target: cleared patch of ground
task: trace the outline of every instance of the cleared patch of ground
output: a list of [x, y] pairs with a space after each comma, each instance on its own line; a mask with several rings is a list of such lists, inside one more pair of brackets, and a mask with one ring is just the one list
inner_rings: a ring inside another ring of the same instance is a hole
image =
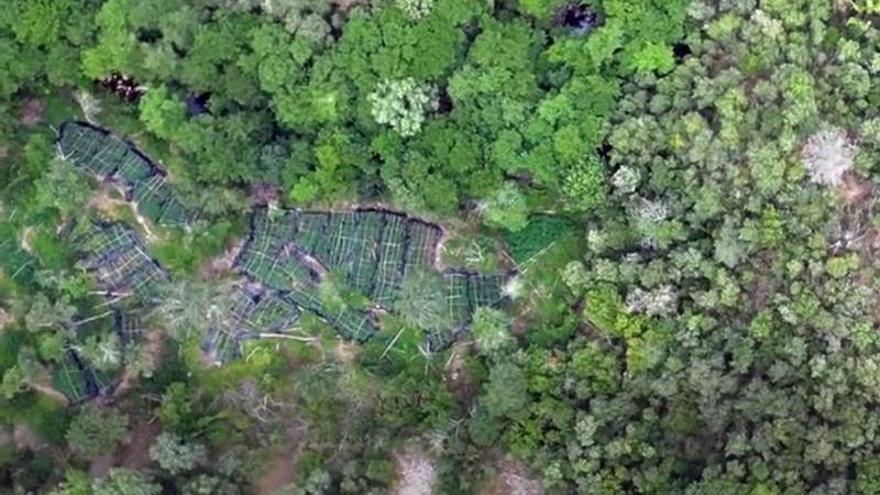
[[43, 121], [43, 115], [46, 109], [46, 103], [44, 100], [37, 98], [28, 98], [25, 101], [20, 110], [19, 119], [22, 125], [26, 127], [31, 127], [35, 126]]
[[437, 470], [433, 459], [421, 450], [415, 447], [408, 447], [393, 454], [393, 458], [396, 470], [396, 479], [392, 485], [390, 492], [394, 495], [430, 495], [435, 493], [437, 480]]
[[273, 495], [283, 489], [288, 487], [293, 484], [294, 480], [295, 465], [292, 458], [288, 455], [284, 454], [280, 454], [270, 461], [266, 470], [257, 480], [254, 487], [256, 495]]
[[273, 495], [295, 484], [295, 470], [299, 447], [300, 430], [298, 424], [295, 420], [291, 420], [285, 432], [285, 440], [282, 447], [265, 464], [266, 468], [254, 482], [253, 487], [255, 495]]
[[136, 470], [141, 470], [149, 466], [153, 462], [149, 457], [149, 450], [162, 430], [161, 426], [158, 421], [151, 421], [147, 422], [142, 422], [136, 425], [129, 435], [129, 437], [116, 453], [116, 465]]
[[497, 476], [488, 483], [488, 484], [480, 493], [484, 495], [542, 495], [545, 493], [541, 482], [529, 476], [525, 468], [519, 463], [510, 459], [504, 459], [499, 462]]
[[465, 358], [471, 350], [471, 346], [465, 342], [458, 342], [453, 345], [450, 359], [447, 364], [447, 373], [448, 380], [447, 385], [452, 392], [462, 404], [469, 407], [473, 402], [478, 393], [478, 387], [473, 382], [467, 371]]
[[233, 270], [235, 260], [238, 256], [244, 244], [244, 240], [240, 240], [226, 249], [222, 255], [207, 260], [201, 269], [201, 275], [206, 279], [210, 280], [220, 278]]
[[127, 438], [113, 453], [107, 454], [94, 459], [90, 462], [88, 471], [91, 478], [99, 478], [105, 476], [111, 467], [123, 467], [135, 470], [142, 470], [150, 466], [152, 461], [149, 457], [149, 449], [162, 430], [161, 425], [156, 421], [146, 421], [134, 425]]
[[14, 322], [14, 317], [10, 314], [4, 309], [0, 307], [0, 330], [10, 325]]

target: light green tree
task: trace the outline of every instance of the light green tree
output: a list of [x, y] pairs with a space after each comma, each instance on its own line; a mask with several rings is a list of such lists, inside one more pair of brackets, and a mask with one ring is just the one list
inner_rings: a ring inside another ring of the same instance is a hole
[[83, 457], [90, 459], [109, 452], [116, 447], [126, 434], [128, 427], [128, 418], [114, 409], [102, 409], [95, 405], [86, 405], [72, 421], [66, 435], [67, 440], [71, 449]]
[[508, 347], [514, 342], [509, 330], [510, 319], [501, 311], [494, 308], [481, 306], [477, 308], [474, 314], [470, 329], [477, 346], [481, 353], [486, 354], [491, 354], [496, 353]]
[[480, 206], [480, 211], [486, 224], [506, 229], [515, 232], [523, 229], [528, 222], [528, 207], [525, 197], [517, 186], [511, 182], [506, 182], [485, 201]]
[[138, 472], [123, 468], [111, 468], [107, 476], [96, 480], [93, 484], [93, 495], [159, 495], [162, 491], [162, 487], [146, 476]]
[[206, 460], [207, 454], [205, 447], [199, 444], [192, 444], [184, 442], [182, 438], [172, 433], [163, 432], [149, 449], [149, 457], [163, 469], [173, 475], [190, 471]]
[[371, 107], [371, 112], [377, 123], [390, 125], [399, 135], [406, 137], [413, 136], [419, 132], [426, 119], [427, 113], [437, 108], [437, 104], [434, 90], [431, 86], [419, 83], [412, 77], [399, 80], [387, 80], [380, 83], [375, 91], [368, 96]]

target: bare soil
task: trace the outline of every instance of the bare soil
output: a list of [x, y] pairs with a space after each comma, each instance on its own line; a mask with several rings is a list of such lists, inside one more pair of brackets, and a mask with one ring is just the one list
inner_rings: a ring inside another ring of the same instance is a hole
[[28, 98], [25, 101], [20, 110], [19, 119], [22, 125], [26, 127], [34, 127], [43, 121], [43, 114], [46, 108], [46, 103], [44, 100], [37, 98]]
[[480, 493], [484, 495], [543, 495], [544, 491], [543, 487], [540, 481], [532, 478], [528, 475], [526, 469], [519, 463], [511, 459], [503, 459], [498, 464], [498, 473]]
[[130, 434], [128, 439], [118, 450], [116, 454], [116, 465], [135, 470], [141, 470], [149, 466], [152, 462], [149, 456], [149, 449], [162, 431], [161, 426], [158, 421], [148, 421], [137, 424]]
[[212, 280], [220, 278], [229, 273], [232, 269], [235, 261], [244, 245], [244, 240], [240, 240], [227, 248], [222, 255], [210, 259], [202, 266], [201, 271], [202, 276], [208, 280]]
[[296, 480], [295, 475], [296, 462], [299, 452], [299, 440], [301, 432], [298, 422], [292, 418], [286, 430], [286, 440], [283, 445], [270, 459], [266, 464], [267, 468], [254, 482], [254, 494], [259, 495], [274, 495], [279, 491], [294, 484]]
[[294, 480], [295, 465], [292, 456], [283, 453], [276, 456], [269, 462], [267, 470], [255, 483], [255, 493], [258, 495], [273, 495], [279, 491], [293, 484]]
[[[165, 348], [166, 337], [165, 333], [157, 329], [151, 329], [145, 336], [144, 341], [145, 343], [144, 350], [147, 354], [154, 367], [158, 365]], [[113, 397], [117, 398], [122, 396], [132, 389], [136, 384], [139, 378], [138, 373], [126, 367], [121, 379], [120, 383], [114, 391]]]
[[451, 391], [462, 404], [468, 409], [478, 395], [478, 387], [473, 382], [467, 372], [465, 361], [465, 356], [470, 352], [471, 347], [468, 343], [462, 342], [458, 342], [453, 345], [451, 358], [447, 364], [448, 378], [447, 385]]
[[391, 493], [395, 495], [430, 495], [436, 492], [437, 473], [436, 466], [433, 460], [423, 451], [414, 447], [409, 447], [393, 454], [396, 471], [396, 479], [391, 486]]
[[1, 307], [0, 308], [0, 329], [2, 329], [14, 322], [14, 317]]

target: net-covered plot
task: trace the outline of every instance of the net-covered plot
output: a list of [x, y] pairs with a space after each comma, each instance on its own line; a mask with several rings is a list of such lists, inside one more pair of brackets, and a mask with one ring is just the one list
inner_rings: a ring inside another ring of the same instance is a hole
[[218, 363], [223, 363], [240, 356], [243, 342], [267, 333], [284, 333], [294, 327], [302, 312], [293, 301], [274, 290], [252, 292], [239, 287], [232, 294], [229, 320], [215, 322], [203, 342], [202, 349]]
[[295, 213], [283, 211], [262, 209], [256, 212], [252, 220], [251, 234], [237, 260], [237, 267], [252, 279], [277, 290], [287, 290], [296, 285], [303, 283], [311, 283], [317, 276], [312, 265], [306, 262], [306, 253], [301, 246], [293, 242], [297, 227], [297, 217]]
[[83, 171], [103, 179], [113, 180], [121, 186], [129, 200], [135, 201], [141, 214], [157, 224], [172, 226], [184, 226], [190, 219], [190, 214], [185, 210], [167, 182], [164, 172], [132, 145], [107, 131], [83, 122], [67, 121], [61, 127], [57, 143], [61, 154], [75, 166]]
[[415, 270], [426, 269], [433, 269], [436, 249], [441, 237], [441, 230], [435, 225], [429, 224], [420, 220], [410, 219], [407, 223], [407, 231], [404, 274], [409, 273]]
[[94, 383], [94, 379], [91, 372], [87, 368], [80, 360], [76, 354], [71, 351], [54, 366], [51, 371], [52, 386], [57, 390], [61, 391], [71, 402], [75, 403], [80, 402], [94, 396], [98, 393], [98, 387]]
[[397, 214], [387, 213], [383, 215], [383, 230], [377, 252], [377, 264], [375, 274], [375, 280], [373, 284], [372, 297], [376, 304], [382, 307], [391, 308], [397, 295], [403, 275], [404, 257], [406, 245], [406, 217]]
[[379, 250], [385, 225], [384, 217], [381, 213], [372, 211], [358, 213], [358, 222], [350, 255], [351, 263], [347, 271], [348, 275], [347, 279], [350, 286], [364, 294], [369, 295], [373, 293], [378, 265]]
[[145, 300], [154, 295], [158, 284], [167, 280], [167, 275], [156, 262], [149, 256], [136, 233], [128, 227], [114, 223], [96, 223], [87, 226], [73, 241], [81, 254], [80, 265], [93, 275], [101, 288], [112, 295], [132, 295]]
[[470, 294], [470, 276], [465, 273], [449, 272], [443, 274], [446, 305], [448, 312], [449, 321], [456, 325], [460, 324], [468, 320], [473, 309]]
[[[393, 311], [400, 294], [403, 279], [410, 274], [422, 271], [436, 271], [435, 256], [443, 232], [438, 226], [399, 213], [370, 209], [339, 212], [313, 212], [285, 211], [266, 208], [255, 211], [252, 218], [251, 235], [238, 258], [237, 267], [252, 280], [275, 291], [302, 312], [311, 312], [327, 322], [344, 338], [362, 341], [367, 339], [377, 330], [371, 312], [349, 309], [335, 309], [327, 307], [318, 295], [318, 287], [325, 272], [331, 271], [341, 275], [348, 287], [361, 293], [372, 303], [372, 307]], [[485, 274], [451, 270], [442, 273], [444, 291], [437, 297], [443, 297], [446, 305], [448, 328], [429, 329], [435, 343], [446, 342], [469, 323], [473, 312], [478, 306], [496, 306], [502, 301], [501, 288], [504, 276], [499, 274]]]

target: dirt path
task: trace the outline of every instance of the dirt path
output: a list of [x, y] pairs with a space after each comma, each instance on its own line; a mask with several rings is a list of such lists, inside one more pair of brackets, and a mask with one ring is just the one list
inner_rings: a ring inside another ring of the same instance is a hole
[[[161, 330], [153, 329], [148, 332], [144, 338], [144, 350], [154, 367], [158, 366], [165, 347], [166, 335]], [[112, 396], [117, 398], [122, 396], [134, 387], [140, 377], [137, 372], [127, 367], [123, 373], [120, 383], [116, 388]]]
[[395, 495], [430, 495], [436, 492], [437, 473], [436, 466], [433, 460], [421, 450], [414, 447], [409, 447], [393, 454], [397, 474], [391, 488], [391, 493]]
[[543, 495], [544, 491], [541, 482], [527, 475], [526, 470], [520, 463], [510, 459], [503, 459], [498, 464], [498, 474], [480, 493], [483, 495]]
[[[158, 241], [158, 237], [150, 226], [150, 222], [138, 212], [137, 203], [127, 201], [123, 199], [112, 198], [110, 195], [112, 190], [122, 194], [120, 190], [114, 186], [105, 182], [101, 182], [101, 186], [98, 192], [89, 201], [86, 206], [95, 208], [106, 213], [113, 215], [117, 208], [125, 208], [130, 210], [137, 222], [144, 231], [146, 239], [150, 242]], [[100, 181], [101, 177], [95, 177]]]
[[209, 259], [202, 267], [200, 271], [202, 277], [208, 280], [216, 279], [221, 277], [225, 274], [232, 270], [235, 261], [244, 246], [244, 240], [239, 240], [227, 248], [222, 255]]
[[299, 452], [299, 439], [301, 434], [299, 426], [295, 419], [291, 419], [286, 430], [286, 440], [283, 447], [267, 461], [265, 470], [254, 482], [253, 487], [255, 495], [274, 495], [281, 490], [290, 486], [295, 482], [295, 470], [296, 462]]
[[295, 468], [292, 456], [286, 455], [278, 455], [270, 461], [268, 469], [265, 472], [255, 483], [255, 493], [258, 495], [273, 495], [279, 491], [291, 485], [294, 481], [294, 474]]

